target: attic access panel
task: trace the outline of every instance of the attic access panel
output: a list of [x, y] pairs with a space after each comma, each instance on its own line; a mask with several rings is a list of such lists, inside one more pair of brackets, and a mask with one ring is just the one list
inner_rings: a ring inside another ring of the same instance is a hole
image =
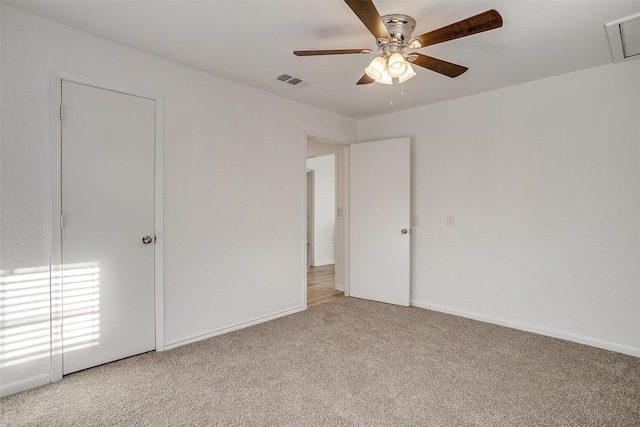
[[636, 14], [628, 17], [605, 24], [614, 63], [618, 63], [633, 59], [640, 59], [640, 14]]

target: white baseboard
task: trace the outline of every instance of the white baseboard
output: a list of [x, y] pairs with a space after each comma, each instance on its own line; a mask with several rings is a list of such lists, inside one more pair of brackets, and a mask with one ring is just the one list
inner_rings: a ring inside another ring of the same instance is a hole
[[165, 343], [164, 350], [168, 350], [224, 334], [258, 324], [306, 310], [304, 306], [298, 306], [292, 308], [273, 313], [268, 315], [257, 317], [252, 319], [216, 329], [183, 339], [167, 343]]
[[335, 264], [335, 260], [321, 260], [316, 262], [312, 265], [315, 267], [330, 265]]
[[26, 379], [7, 384], [0, 384], [0, 397], [3, 397], [33, 388], [50, 383], [51, 379], [50, 373], [40, 375], [36, 376]]
[[478, 313], [461, 310], [449, 307], [432, 304], [416, 300], [412, 300], [411, 305], [417, 307], [445, 313], [480, 321], [499, 325], [542, 335], [574, 342], [600, 348], [617, 352], [637, 357], [640, 357], [640, 348], [633, 347], [579, 335], [560, 330], [543, 327], [515, 321], [488, 316]]

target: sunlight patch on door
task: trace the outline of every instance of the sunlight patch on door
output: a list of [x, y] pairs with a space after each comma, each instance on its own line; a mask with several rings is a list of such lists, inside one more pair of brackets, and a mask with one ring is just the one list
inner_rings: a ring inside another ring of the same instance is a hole
[[[20, 364], [43, 358], [49, 358], [51, 354], [51, 300], [54, 304], [62, 302], [62, 295], [51, 294], [51, 274], [48, 266], [0, 271], [0, 364], [2, 368]], [[63, 331], [65, 352], [96, 345], [99, 341], [100, 331], [100, 270], [97, 262], [66, 265], [63, 270], [64, 284], [64, 298], [63, 311], [67, 317], [63, 323]]]
[[63, 322], [62, 326], [63, 348], [64, 353], [98, 345], [100, 334], [100, 270], [97, 263], [74, 264], [73, 268], [66, 266], [63, 273]]

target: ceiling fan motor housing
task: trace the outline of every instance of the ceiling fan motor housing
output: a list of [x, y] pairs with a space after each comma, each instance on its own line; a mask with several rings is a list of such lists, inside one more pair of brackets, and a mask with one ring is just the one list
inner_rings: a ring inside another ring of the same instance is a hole
[[390, 40], [382, 40], [378, 39], [377, 42], [379, 47], [392, 43], [398, 43], [400, 48], [405, 48], [409, 41], [412, 33], [415, 29], [416, 25], [416, 21], [412, 18], [406, 15], [398, 14], [383, 15], [381, 18], [392, 39]]

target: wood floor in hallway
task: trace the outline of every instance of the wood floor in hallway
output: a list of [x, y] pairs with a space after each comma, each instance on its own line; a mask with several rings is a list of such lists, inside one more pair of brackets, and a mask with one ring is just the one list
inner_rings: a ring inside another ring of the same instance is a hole
[[310, 307], [335, 300], [344, 296], [344, 292], [335, 289], [335, 265], [325, 265], [327, 266], [310, 267], [307, 274], [307, 307]]

